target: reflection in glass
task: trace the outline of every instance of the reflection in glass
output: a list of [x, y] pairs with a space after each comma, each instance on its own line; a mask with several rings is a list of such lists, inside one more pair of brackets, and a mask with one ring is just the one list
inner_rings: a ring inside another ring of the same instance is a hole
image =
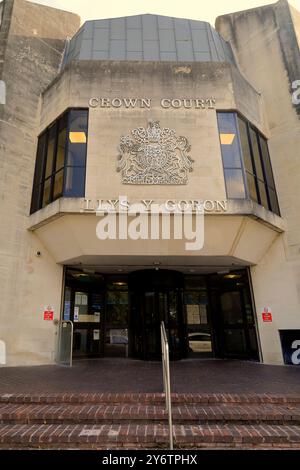
[[218, 113], [218, 123], [220, 135], [221, 148], [222, 152], [222, 156], [224, 168], [241, 168], [241, 154], [238, 140], [236, 137], [237, 133], [236, 120], [235, 113]]
[[255, 177], [251, 174], [247, 172], [246, 171], [246, 175], [247, 181], [249, 194], [250, 198], [256, 202], [258, 202], [256, 185], [255, 181]]
[[226, 351], [233, 354], [235, 353], [242, 354], [242, 353], [247, 351], [245, 332], [243, 329], [225, 329], [224, 332], [224, 338]]
[[227, 325], [243, 324], [243, 318], [242, 311], [243, 313], [241, 302], [241, 296], [239, 291], [235, 291], [231, 292], [226, 292], [220, 295], [220, 299], [223, 318], [224, 324]]
[[111, 326], [126, 326], [128, 319], [128, 292], [108, 291], [106, 298], [106, 321], [107, 325]]
[[63, 194], [63, 182], [64, 174], [63, 169], [59, 171], [54, 175], [53, 198], [53, 200], [54, 200]]
[[47, 178], [52, 174], [53, 168], [54, 151], [55, 147], [56, 128], [56, 124], [55, 124], [49, 129], [48, 139], [47, 154], [46, 159], [45, 178]]
[[64, 162], [65, 158], [66, 138], [66, 132], [67, 120], [66, 115], [60, 119], [59, 124], [59, 128], [57, 146], [56, 166], [55, 171], [57, 171], [64, 167]]
[[43, 198], [42, 205], [43, 207], [49, 203], [51, 199], [51, 177], [44, 182], [44, 187]]
[[244, 181], [243, 177], [242, 170], [236, 169], [225, 169], [224, 171], [226, 183], [227, 193], [228, 198], [232, 198], [243, 199], [245, 198], [245, 190]]
[[208, 356], [212, 355], [212, 341], [210, 327], [208, 320], [208, 300], [206, 290], [200, 291], [186, 291], [185, 296], [185, 301], [187, 320], [187, 325], [188, 343], [189, 353], [195, 355]]

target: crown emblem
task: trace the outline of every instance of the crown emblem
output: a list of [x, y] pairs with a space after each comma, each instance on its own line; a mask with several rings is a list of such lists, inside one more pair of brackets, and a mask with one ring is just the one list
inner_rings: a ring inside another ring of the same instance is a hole
[[159, 121], [150, 120], [147, 128], [141, 127], [136, 128], [131, 131], [131, 135], [122, 136], [120, 140], [119, 153], [117, 165], [117, 170], [121, 172], [122, 182], [125, 184], [187, 184], [188, 180], [188, 172], [193, 170], [193, 160], [188, 154], [190, 150], [190, 146], [187, 139], [182, 136], [176, 136], [175, 130], [168, 128], [161, 128]]

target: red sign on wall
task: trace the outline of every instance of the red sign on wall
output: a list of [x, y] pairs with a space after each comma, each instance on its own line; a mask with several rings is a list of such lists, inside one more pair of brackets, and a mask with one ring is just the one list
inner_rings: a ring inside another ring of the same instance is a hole
[[262, 313], [262, 316], [263, 322], [272, 322], [272, 314], [270, 308], [266, 307]]
[[54, 315], [54, 314], [53, 310], [45, 310], [44, 313], [44, 320], [48, 320], [53, 321]]

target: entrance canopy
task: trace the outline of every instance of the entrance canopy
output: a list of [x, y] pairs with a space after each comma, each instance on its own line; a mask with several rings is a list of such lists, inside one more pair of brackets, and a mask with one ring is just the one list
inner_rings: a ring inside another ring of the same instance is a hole
[[96, 234], [97, 225], [100, 219], [93, 214], [67, 214], [51, 220], [46, 224], [38, 227], [33, 231], [52, 255], [56, 263], [68, 265], [89, 265], [106, 267], [110, 266], [147, 267], [156, 263], [165, 267], [186, 266], [190, 267], [201, 266], [216, 268], [222, 266], [245, 266], [257, 264], [262, 258], [282, 230], [253, 217], [238, 215], [204, 215], [204, 229], [203, 248], [196, 250], [187, 250], [187, 242], [192, 241], [185, 238], [175, 240], [171, 233], [170, 239], [112, 239], [100, 240]]

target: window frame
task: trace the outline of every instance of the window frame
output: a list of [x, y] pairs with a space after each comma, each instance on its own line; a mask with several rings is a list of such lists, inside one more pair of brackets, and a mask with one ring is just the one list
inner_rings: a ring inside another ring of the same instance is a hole
[[[237, 200], [238, 201], [243, 200], [248, 197], [247, 190], [247, 184], [243, 157], [239, 130], [238, 125], [237, 114], [237, 110], [216, 110], [217, 126], [218, 130], [219, 140], [221, 151], [222, 164], [225, 184], [226, 196], [229, 199]], [[236, 131], [237, 141], [238, 139], [238, 145], [240, 157], [240, 167], [225, 167], [223, 158], [222, 149], [222, 145], [220, 135], [220, 131], [218, 123], [218, 114], [234, 114], [234, 119]], [[229, 197], [226, 182], [225, 170], [237, 170], [241, 171], [244, 185], [244, 191], [245, 197], [241, 198], [235, 197], [236, 198]]]
[[[239, 112], [240, 111], [229, 109], [231, 110], [216, 110], [216, 114], [234, 114], [237, 132], [237, 136], [238, 140], [242, 164], [242, 169], [244, 181], [246, 198], [260, 205], [271, 212], [279, 216], [281, 216], [276, 186], [275, 183], [274, 175], [268, 144], [268, 140], [261, 131]], [[239, 119], [245, 124], [250, 155], [253, 173], [246, 169], [241, 139], [241, 135], [239, 123]], [[251, 130], [253, 131], [255, 136], [259, 155], [259, 161], [262, 169], [263, 177], [263, 181], [258, 175], [254, 156], [254, 152], [251, 134]], [[270, 174], [273, 184], [273, 188], [268, 182], [265, 162], [261, 142], [261, 138], [265, 141]], [[254, 179], [257, 201], [251, 197], [247, 177], [247, 173], [253, 177]], [[267, 201], [267, 208], [262, 203], [261, 191], [259, 187], [259, 183], [263, 184], [265, 189]], [[270, 190], [274, 191], [276, 208], [272, 208], [272, 204], [270, 194]], [[225, 174], [225, 170], [229, 169], [224, 167], [223, 158], [222, 159], [225, 185], [227, 198], [228, 197]], [[219, 141], [220, 139], [220, 131], [218, 125]], [[221, 153], [222, 155], [222, 146], [220, 140]], [[241, 200], [241, 198], [230, 198], [235, 199]], [[218, 124], [218, 115], [217, 117], [217, 126]]]
[[[85, 165], [80, 167], [84, 172], [83, 195], [78, 197], [84, 197], [86, 186], [86, 169], [87, 157], [88, 139], [89, 117], [89, 109], [85, 107], [70, 107], [65, 110], [38, 135], [35, 166], [33, 178], [31, 200], [30, 211], [30, 215], [40, 210], [61, 197], [75, 197], [77, 196], [68, 196], [64, 194], [65, 192], [66, 176], [68, 167], [67, 164], [69, 144], [68, 139], [70, 128], [70, 117], [72, 111], [85, 111], [87, 116], [86, 131], [86, 140]], [[66, 120], [66, 131], [63, 164], [56, 172], [56, 166], [58, 155], [58, 147], [60, 130], [60, 121], [65, 118]], [[51, 169], [50, 174], [46, 179], [47, 157], [50, 129], [55, 125], [55, 136]], [[63, 170], [63, 176], [62, 189], [54, 198], [55, 177]], [[44, 204], [44, 194], [45, 184], [47, 180], [50, 180], [49, 201]], [[36, 174], [39, 163], [38, 158], [42, 158], [40, 183], [35, 184], [36, 179]], [[45, 137], [45, 141], [41, 151], [41, 157], [39, 153], [39, 144], [44, 135]], [[37, 194], [37, 199], [34, 199], [34, 194]], [[38, 188], [39, 194], [35, 193]]]

